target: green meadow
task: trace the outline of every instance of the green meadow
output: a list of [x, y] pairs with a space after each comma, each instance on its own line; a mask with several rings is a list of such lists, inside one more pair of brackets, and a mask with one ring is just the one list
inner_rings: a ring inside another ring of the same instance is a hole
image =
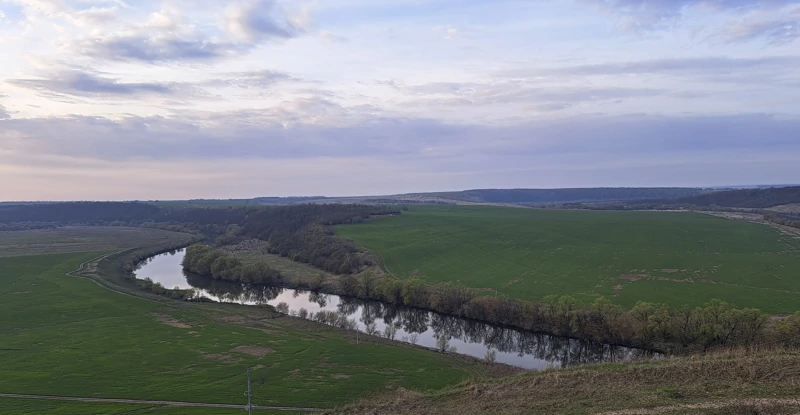
[[[0, 407], [3, 415], [25, 415], [36, 414], [59, 415], [89, 415], [134, 414], [142, 413], [150, 415], [241, 415], [244, 411], [233, 409], [168, 407], [164, 406], [141, 404], [131, 404], [80, 402], [69, 402], [50, 400], [42, 400], [11, 398], [0, 398]], [[258, 411], [258, 415], [271, 415], [275, 414], [292, 415], [297, 413], [280, 411]]]
[[604, 295], [623, 306], [631, 306], [639, 300], [666, 303], [675, 306], [701, 304], [713, 298], [723, 299], [741, 307], [757, 307], [773, 313], [789, 313], [800, 309], [800, 240], [767, 226], [688, 212], [590, 211], [541, 210], [479, 206], [418, 206], [396, 217], [375, 218], [363, 224], [338, 226], [337, 230], [343, 236], [382, 255], [387, 270], [403, 278], [417, 272], [430, 282], [454, 282], [480, 289], [487, 294], [495, 292], [528, 300], [535, 300], [551, 294], [571, 294], [586, 301]]
[[[400, 389], [433, 390], [458, 383], [474, 374], [475, 367], [454, 358], [424, 350], [378, 341], [356, 343], [352, 335], [329, 327], [277, 315], [269, 308], [181, 302], [135, 296], [111, 291], [89, 280], [63, 275], [104, 252], [86, 252], [0, 258], [0, 393], [234, 404], [245, 404], [246, 368], [252, 367], [254, 403], [267, 406], [330, 407], [347, 403], [371, 393]], [[42, 401], [2, 398], [0, 402], [1, 414], [28, 413], [124, 413], [127, 406], [137, 410], [141, 405], [127, 405]], [[151, 413], [226, 414], [233, 411], [199, 408], [163, 408]]]

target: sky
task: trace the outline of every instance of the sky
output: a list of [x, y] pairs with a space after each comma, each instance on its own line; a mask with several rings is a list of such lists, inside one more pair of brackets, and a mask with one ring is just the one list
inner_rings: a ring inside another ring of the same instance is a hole
[[797, 183], [800, 173], [800, 0], [163, 0], [0, 0], [0, 200], [133, 200], [318, 195], [371, 195], [481, 188], [537, 188], [621, 186], [703, 186]]

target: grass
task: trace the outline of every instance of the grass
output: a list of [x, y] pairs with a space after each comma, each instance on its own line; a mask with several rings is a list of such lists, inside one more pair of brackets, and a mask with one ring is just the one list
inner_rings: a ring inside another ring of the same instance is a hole
[[472, 381], [441, 391], [426, 393], [402, 391], [375, 397], [331, 413], [357, 415], [361, 414], [456, 415], [491, 414], [628, 414], [739, 414], [743, 415], [797, 413], [800, 403], [796, 397], [800, 391], [797, 379], [800, 374], [800, 353], [775, 348], [762, 350], [724, 352], [710, 355], [642, 362], [599, 365], [513, 376], [500, 379]]
[[[260, 405], [310, 407], [324, 407], [345, 403], [369, 394], [402, 388], [432, 390], [455, 384], [473, 375], [476, 367], [459, 360], [420, 349], [375, 341], [355, 345], [349, 334], [328, 327], [278, 316], [269, 308], [175, 302], [160, 298], [145, 298], [113, 292], [90, 281], [63, 275], [103, 252], [76, 253], [0, 258], [0, 388], [0, 392], [6, 393], [219, 403], [243, 403], [247, 367], [253, 367], [254, 401]], [[0, 400], [0, 414], [16, 410], [11, 399]]]
[[[10, 398], [0, 398], [0, 409], [3, 415], [29, 415], [33, 413], [41, 415], [109, 415], [136, 414], [159, 415], [241, 415], [244, 411], [240, 409], [196, 408], [173, 407], [136, 404], [96, 403], [73, 402]], [[258, 415], [298, 415], [302, 412], [262, 410], [257, 410]]]
[[427, 280], [434, 282], [449, 281], [533, 301], [551, 294], [572, 294], [586, 301], [604, 295], [622, 305], [631, 306], [640, 300], [667, 303], [674, 306], [701, 304], [711, 298], [727, 300], [741, 307], [758, 307], [777, 313], [795, 312], [800, 305], [800, 239], [789, 237], [770, 227], [694, 213], [540, 210], [495, 207], [428, 206], [414, 207], [400, 216], [377, 218], [364, 224], [339, 226], [338, 232], [358, 244], [381, 254], [389, 271], [399, 276], [408, 276], [417, 269]]
[[172, 242], [191, 241], [192, 235], [155, 229], [119, 227], [72, 227], [64, 228], [0, 232], [0, 257], [7, 257], [93, 251], [112, 251], [135, 247], [154, 246]]
[[282, 275], [305, 281], [310, 281], [322, 275], [327, 279], [335, 278], [335, 275], [323, 270], [318, 269], [306, 264], [293, 261], [287, 258], [272, 254], [256, 252], [235, 252], [234, 254], [246, 264], [257, 263], [263, 263], [279, 271]]

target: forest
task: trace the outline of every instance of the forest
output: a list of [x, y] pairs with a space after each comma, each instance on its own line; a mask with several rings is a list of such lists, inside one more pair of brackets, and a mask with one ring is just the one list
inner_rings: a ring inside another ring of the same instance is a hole
[[457, 192], [446, 192], [426, 195], [475, 202], [529, 204], [553, 203], [612, 201], [662, 199], [673, 199], [701, 195], [710, 191], [697, 188], [576, 188], [574, 189], [480, 189]]
[[75, 202], [34, 205], [18, 205], [0, 206], [0, 230], [47, 228], [61, 226], [142, 226], [195, 234], [212, 242], [221, 237], [221, 242], [230, 243], [245, 239], [260, 239], [270, 243], [270, 252], [335, 273], [346, 273], [357, 272], [376, 263], [374, 258], [358, 249], [352, 242], [339, 237], [328, 227], [335, 225], [359, 223], [373, 216], [401, 214], [398, 207], [367, 205], [332, 204], [306, 204], [283, 206], [204, 207], [160, 206], [137, 202]]
[[800, 186], [793, 187], [781, 187], [761, 189], [747, 189], [723, 191], [689, 197], [681, 198], [676, 201], [679, 203], [701, 206], [718, 206], [742, 208], [766, 208], [795, 203], [800, 203]]

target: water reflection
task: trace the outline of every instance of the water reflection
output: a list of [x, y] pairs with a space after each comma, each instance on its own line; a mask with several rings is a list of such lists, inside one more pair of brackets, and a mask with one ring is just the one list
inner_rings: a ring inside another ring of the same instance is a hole
[[137, 271], [137, 278], [149, 278], [167, 287], [194, 288], [198, 295], [215, 301], [254, 305], [266, 304], [284, 307], [289, 313], [329, 324], [432, 348], [457, 352], [479, 358], [487, 357], [502, 363], [529, 369], [537, 369], [581, 363], [595, 363], [626, 360], [648, 356], [646, 351], [526, 332], [411, 308], [318, 293], [255, 285], [233, 283], [184, 273], [181, 264], [184, 252], [180, 251], [176, 254], [159, 255], [146, 263]]

